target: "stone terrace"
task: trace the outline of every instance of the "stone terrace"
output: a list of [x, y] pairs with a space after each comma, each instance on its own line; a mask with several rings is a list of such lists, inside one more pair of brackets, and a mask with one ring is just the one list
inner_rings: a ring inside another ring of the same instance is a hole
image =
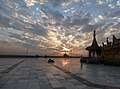
[[79, 59], [54, 59], [56, 63], [52, 64], [47, 63], [47, 59], [38, 58], [40, 59], [31, 58], [25, 59], [26, 58], [21, 59], [17, 58], [12, 58], [14, 59], [0, 59], [0, 89], [120, 89], [120, 67], [116, 67], [100, 65], [88, 64], [80, 64]]

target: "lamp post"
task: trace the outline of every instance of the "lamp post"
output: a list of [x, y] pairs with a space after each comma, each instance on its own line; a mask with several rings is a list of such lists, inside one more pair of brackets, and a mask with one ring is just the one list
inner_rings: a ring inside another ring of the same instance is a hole
[[29, 49], [27, 46], [27, 53], [26, 51], [27, 55], [28, 57], [28, 53]]

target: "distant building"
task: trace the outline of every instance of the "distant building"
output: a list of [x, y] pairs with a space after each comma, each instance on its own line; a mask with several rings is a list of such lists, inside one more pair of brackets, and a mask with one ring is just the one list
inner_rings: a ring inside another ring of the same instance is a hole
[[96, 32], [94, 30], [93, 36], [93, 40], [91, 46], [89, 46], [85, 49], [88, 50], [89, 54], [89, 57], [99, 57], [101, 54], [101, 48], [98, 44], [96, 38]]
[[63, 56], [64, 57], [68, 57], [70, 56], [65, 53]]
[[120, 37], [118, 40], [113, 34], [113, 42], [110, 42], [107, 37], [106, 43], [107, 42], [106, 46], [103, 42], [102, 45], [103, 43], [102, 50], [101, 57], [105, 59], [106, 60], [117, 60], [115, 61], [120, 60]]

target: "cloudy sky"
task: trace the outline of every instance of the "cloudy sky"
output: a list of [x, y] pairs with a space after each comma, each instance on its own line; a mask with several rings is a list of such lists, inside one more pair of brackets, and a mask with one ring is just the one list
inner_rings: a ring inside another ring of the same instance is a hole
[[84, 50], [87, 46], [91, 45], [92, 39], [93, 31], [96, 30], [98, 43], [101, 45], [101, 42], [106, 42], [106, 40], [107, 36], [112, 42], [112, 37], [113, 33], [118, 39], [120, 36], [120, 0], [0, 0], [0, 54], [26, 54], [27, 50], [29, 54], [35, 54], [46, 55], [44, 54], [53, 55], [59, 55], [63, 54], [64, 51], [69, 51], [68, 54], [79, 55], [85, 55], [88, 53]]

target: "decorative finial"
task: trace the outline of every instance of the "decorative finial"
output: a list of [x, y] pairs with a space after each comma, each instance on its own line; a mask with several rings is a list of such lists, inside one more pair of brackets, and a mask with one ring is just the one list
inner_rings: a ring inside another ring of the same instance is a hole
[[94, 37], [95, 39], [96, 34], [96, 30], [94, 30], [93, 38]]
[[104, 47], [104, 43], [102, 42], [103, 47]]
[[106, 42], [107, 40], [107, 45], [109, 43], [108, 36]]
[[116, 35], [113, 35], [113, 39], [118, 39], [114, 36]]
[[107, 39], [108, 41], [108, 36]]

